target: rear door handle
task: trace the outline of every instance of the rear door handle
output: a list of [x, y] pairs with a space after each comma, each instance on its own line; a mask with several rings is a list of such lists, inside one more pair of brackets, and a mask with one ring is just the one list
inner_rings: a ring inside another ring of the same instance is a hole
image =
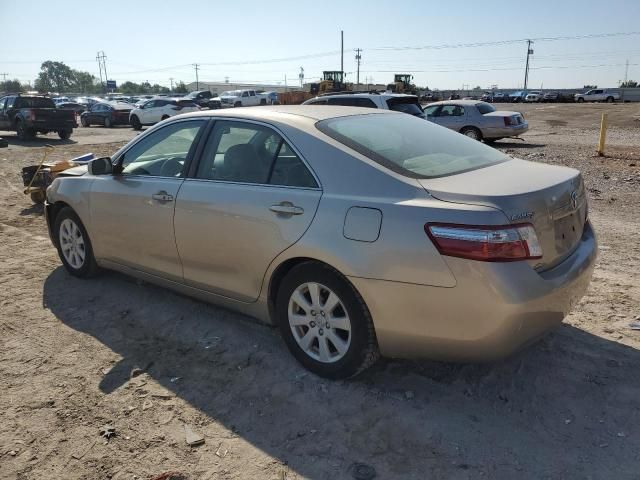
[[304, 213], [304, 209], [302, 207], [296, 206], [288, 202], [281, 202], [283, 203], [272, 205], [270, 208], [271, 211], [279, 214], [288, 215], [300, 215]]
[[172, 202], [174, 199], [173, 195], [169, 194], [165, 191], [161, 191], [157, 193], [152, 195], [152, 198], [155, 200], [165, 202]]

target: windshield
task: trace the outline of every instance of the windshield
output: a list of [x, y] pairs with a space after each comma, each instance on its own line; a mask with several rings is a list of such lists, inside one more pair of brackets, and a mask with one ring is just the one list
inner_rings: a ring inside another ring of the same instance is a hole
[[508, 160], [507, 156], [496, 150], [464, 136], [414, 116], [394, 114], [371, 114], [334, 118], [318, 122], [316, 126], [322, 132], [376, 162], [394, 171], [409, 177], [418, 178], [431, 178], [451, 175], [481, 168]]
[[387, 100], [387, 104], [390, 110], [398, 111], [409, 114], [417, 116], [422, 118], [426, 117], [424, 113], [417, 102], [417, 98], [403, 98], [391, 98]]
[[475, 104], [479, 112], [484, 115], [485, 114], [489, 113], [497, 111], [496, 110], [496, 108], [492, 105], [488, 103], [484, 102], [480, 102], [482, 103]]

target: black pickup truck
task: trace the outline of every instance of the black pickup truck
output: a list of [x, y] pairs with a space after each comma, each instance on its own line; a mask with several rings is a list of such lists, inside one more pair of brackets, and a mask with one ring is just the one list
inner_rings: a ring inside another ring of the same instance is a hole
[[34, 138], [38, 132], [45, 134], [56, 131], [61, 139], [68, 139], [77, 125], [74, 111], [58, 109], [52, 99], [47, 96], [12, 94], [0, 98], [0, 130], [7, 131], [16, 131], [19, 139], [26, 140]]

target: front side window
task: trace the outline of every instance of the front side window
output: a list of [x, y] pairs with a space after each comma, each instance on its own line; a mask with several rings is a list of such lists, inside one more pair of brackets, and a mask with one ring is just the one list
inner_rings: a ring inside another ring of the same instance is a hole
[[201, 128], [207, 122], [204, 120], [190, 120], [192, 121], [177, 122], [160, 129], [142, 139], [125, 152], [121, 160], [122, 174], [170, 177], [179, 177], [182, 173], [187, 160], [195, 147], [195, 140]]
[[206, 145], [196, 175], [199, 179], [216, 180], [244, 183], [266, 184], [314, 188], [317, 184], [306, 166], [279, 134], [266, 126], [232, 121], [217, 121]]
[[509, 157], [494, 149], [459, 134], [410, 115], [397, 114], [387, 115], [358, 115], [328, 119], [319, 122], [315, 125], [321, 132], [351, 148], [361, 154], [391, 170], [409, 177], [418, 178], [435, 178], [465, 172], [507, 161]]
[[424, 113], [428, 116], [435, 116], [436, 112], [440, 106], [438, 105], [431, 105], [433, 106], [428, 106], [424, 109]]

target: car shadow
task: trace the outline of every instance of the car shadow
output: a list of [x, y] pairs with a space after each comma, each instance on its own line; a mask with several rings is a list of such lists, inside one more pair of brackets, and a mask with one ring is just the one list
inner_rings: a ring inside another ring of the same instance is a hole
[[511, 140], [499, 140], [488, 144], [491, 146], [501, 148], [523, 149], [540, 148], [547, 146], [546, 144], [532, 143], [524, 141], [515, 142]]
[[4, 131], [0, 136], [8, 142], [9, 146], [38, 147], [42, 147], [49, 144], [54, 146], [63, 145], [73, 145], [78, 143], [71, 138], [63, 140], [57, 137], [57, 134], [52, 134], [44, 135], [40, 134], [31, 140], [25, 141], [19, 139], [15, 133], [7, 135]]
[[485, 365], [462, 365], [433, 362], [384, 360], [353, 380], [330, 382], [308, 373], [290, 356], [276, 330], [224, 309], [205, 304], [110, 271], [92, 280], [78, 280], [59, 266], [44, 280], [43, 304], [65, 325], [91, 336], [122, 358], [99, 378], [91, 379], [105, 395], [130, 386], [132, 369], [142, 368], [153, 380], [200, 411], [209, 423], [219, 423], [273, 458], [284, 463], [304, 478], [352, 478], [346, 471], [356, 461], [375, 467], [379, 478], [607, 478], [615, 471], [618, 479], [637, 475], [639, 443], [640, 351], [565, 325], [538, 343], [504, 361]]
[[44, 204], [40, 203], [35, 203], [30, 206], [21, 210], [19, 214], [21, 216], [43, 216], [44, 214]]

